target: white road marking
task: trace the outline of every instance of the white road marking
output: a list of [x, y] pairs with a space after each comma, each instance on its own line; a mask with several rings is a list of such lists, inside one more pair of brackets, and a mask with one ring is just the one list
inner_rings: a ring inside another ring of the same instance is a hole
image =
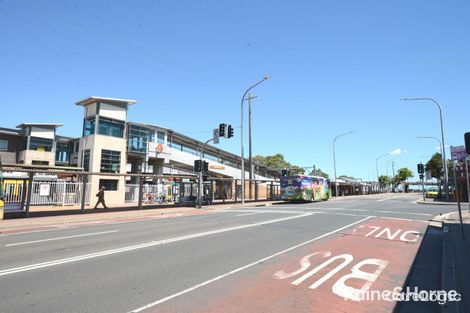
[[198, 233], [172, 238], [135, 245], [93, 253], [61, 259], [35, 264], [14, 268], [0, 270], [0, 276], [3, 276], [26, 271], [48, 267], [56, 265], [64, 264], [109, 255], [151, 247], [200, 237], [232, 231], [249, 228], [275, 223], [289, 220], [313, 215], [315, 213], [306, 213], [304, 214], [270, 220], [266, 221], [220, 229]]
[[387, 197], [376, 201], [380, 202], [388, 200], [400, 198], [401, 197], [392, 196], [394, 197]]
[[[356, 209], [350, 209], [332, 208], [312, 208], [309, 210], [321, 210], [326, 211], [331, 210], [356, 211], [367, 212], [374, 213], [378, 212], [380, 213], [399, 214], [412, 215], [429, 216], [433, 216], [433, 214], [420, 213], [412, 212], [394, 211], [380, 210], [376, 210], [370, 209], [372, 210]], [[335, 213], [330, 213], [333, 214], [337, 214]]]
[[52, 241], [66, 239], [72, 238], [83, 237], [98, 235], [112, 233], [118, 232], [120, 230], [110, 230], [112, 231], [107, 231], [91, 233], [75, 235], [60, 237], [38, 240], [22, 242], [17, 243], [5, 244], [5, 247], [17, 246], [22, 245], [30, 244], [34, 243]]
[[283, 254], [305, 245], [322, 238], [340, 231], [344, 229], [362, 222], [372, 217], [367, 217], [360, 220], [337, 229], [314, 238], [307, 241], [299, 244], [278, 252], [267, 257], [263, 258], [251, 263], [233, 270], [221, 275], [196, 285], [177, 293], [171, 295], [148, 304], [133, 310], [129, 313], [137, 313], [145, 310], [155, 306], [192, 291], [234, 274], [258, 264], [262, 263]]
[[236, 215], [237, 217], [246, 216], [259, 214], [266, 213], [264, 212], [260, 211], [262, 212], [256, 212], [241, 214]]
[[392, 211], [387, 211], [377, 210], [373, 212], [377, 212], [383, 213], [398, 214], [403, 214], [414, 215], [429, 216], [433, 216], [433, 214], [426, 214], [422, 213], [408, 212]]

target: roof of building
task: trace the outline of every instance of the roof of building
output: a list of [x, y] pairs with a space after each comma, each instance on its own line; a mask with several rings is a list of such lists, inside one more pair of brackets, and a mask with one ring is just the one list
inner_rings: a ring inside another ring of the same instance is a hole
[[19, 128], [23, 128], [29, 126], [47, 127], [53, 127], [55, 128], [63, 126], [63, 124], [51, 123], [22, 123], [15, 127]]
[[131, 105], [136, 103], [138, 101], [129, 99], [111, 98], [94, 96], [90, 96], [75, 103], [77, 105], [82, 106], [86, 106], [100, 101], [113, 104], [124, 105]]
[[2, 133], [14, 135], [19, 135], [20, 130], [16, 129], [12, 129], [8, 128], [0, 127], [0, 133]]

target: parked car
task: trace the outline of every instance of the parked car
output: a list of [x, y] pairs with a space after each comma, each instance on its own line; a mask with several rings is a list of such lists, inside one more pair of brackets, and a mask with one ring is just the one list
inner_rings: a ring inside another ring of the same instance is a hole
[[427, 189], [426, 194], [426, 198], [434, 198], [438, 195], [439, 191], [437, 187], [431, 187]]

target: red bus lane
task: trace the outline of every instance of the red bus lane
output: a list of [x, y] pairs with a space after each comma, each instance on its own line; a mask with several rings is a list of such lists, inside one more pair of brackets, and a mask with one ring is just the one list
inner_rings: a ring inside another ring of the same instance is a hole
[[416, 254], [427, 226], [426, 222], [383, 218], [373, 218], [336, 233], [293, 250], [245, 270], [156, 306], [149, 310], [155, 312], [277, 312], [281, 313], [326, 312], [392, 312], [396, 302], [377, 298], [380, 294], [391, 299], [392, 292], [403, 286]]

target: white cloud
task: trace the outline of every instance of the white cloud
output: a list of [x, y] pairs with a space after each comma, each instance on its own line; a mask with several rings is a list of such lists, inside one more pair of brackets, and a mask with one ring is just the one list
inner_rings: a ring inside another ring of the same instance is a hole
[[390, 155], [395, 156], [395, 155], [399, 155], [405, 152], [407, 152], [403, 150], [403, 151], [399, 148], [396, 149], [391, 152], [390, 151]]

